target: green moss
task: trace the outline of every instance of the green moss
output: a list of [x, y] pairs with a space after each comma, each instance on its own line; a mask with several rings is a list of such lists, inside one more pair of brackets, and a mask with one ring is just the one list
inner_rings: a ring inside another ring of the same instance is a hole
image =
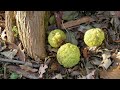
[[19, 33], [18, 35], [18, 30], [17, 26], [13, 26], [12, 29], [13, 33], [14, 31], [14, 36], [17, 37], [18, 37]]

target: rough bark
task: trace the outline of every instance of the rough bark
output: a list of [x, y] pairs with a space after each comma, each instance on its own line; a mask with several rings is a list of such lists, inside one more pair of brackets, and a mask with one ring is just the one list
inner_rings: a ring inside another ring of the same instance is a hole
[[35, 59], [37, 57], [41, 58], [39, 59], [44, 59], [46, 57], [45, 42], [45, 30], [47, 26], [47, 24], [48, 12], [46, 11], [16, 11], [16, 22], [18, 29], [18, 31], [20, 38], [21, 41], [25, 50], [29, 56]]
[[13, 30], [12, 32], [12, 28], [15, 23], [14, 11], [5, 11], [5, 25], [6, 27], [5, 28], [7, 36], [7, 41], [13, 43], [14, 43], [15, 40]]

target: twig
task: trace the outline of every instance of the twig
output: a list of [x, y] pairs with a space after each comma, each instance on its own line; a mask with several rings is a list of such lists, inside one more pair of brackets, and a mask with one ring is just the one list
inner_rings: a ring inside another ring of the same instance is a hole
[[7, 79], [6, 72], [6, 67], [8, 64], [9, 63], [5, 63], [4, 68], [4, 79]]
[[54, 13], [56, 20], [57, 26], [60, 30], [61, 28], [61, 22], [62, 20], [59, 14], [61, 13], [55, 12]]
[[[69, 21], [63, 24], [61, 28], [64, 29], [64, 27], [67, 28], [68, 28], [79, 25], [83, 23], [91, 22], [95, 20], [94, 19], [90, 17], [86, 16], [87, 17], [83, 17], [77, 20], [72, 21], [74, 20], [70, 21]], [[63, 26], [63, 25], [64, 25], [65, 26]]]
[[41, 66], [38, 64], [34, 64], [27, 62], [21, 61], [10, 59], [8, 59], [0, 58], [0, 61], [5, 62], [14, 63], [26, 65], [32, 67], [36, 67], [37, 68]]

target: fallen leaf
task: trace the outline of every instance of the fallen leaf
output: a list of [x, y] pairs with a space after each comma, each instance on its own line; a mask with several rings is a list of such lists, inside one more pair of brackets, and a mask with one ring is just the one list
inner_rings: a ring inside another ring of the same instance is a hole
[[55, 17], [56, 16], [52, 15], [49, 20], [49, 22], [51, 25], [55, 24]]
[[95, 76], [95, 71], [97, 70], [94, 70], [86, 76], [86, 79], [95, 79], [94, 74]]
[[115, 40], [119, 40], [120, 39], [119, 35], [120, 29], [120, 21], [118, 17], [114, 17], [111, 19], [111, 23], [113, 28], [115, 32], [115, 38], [116, 36]]
[[48, 25], [48, 29], [47, 32], [46, 30], [47, 34], [49, 34], [51, 30], [57, 29], [57, 26], [55, 25], [50, 25], [49, 27]]
[[10, 79], [15, 79], [19, 78], [19, 75], [17, 73], [13, 73], [10, 75]]
[[4, 46], [0, 48], [0, 52], [6, 49], [7, 47], [5, 44]]
[[46, 72], [46, 70], [44, 70], [48, 68], [49, 67], [45, 64], [46, 65], [42, 64], [41, 63], [39, 70], [39, 78], [42, 78], [44, 73]]
[[72, 20], [76, 19], [78, 17], [79, 13], [78, 11], [63, 11], [62, 19], [65, 20], [69, 21]]
[[39, 70], [37, 69], [35, 69], [25, 65], [19, 65], [21, 69], [26, 70], [24, 71], [36, 72]]
[[115, 15], [115, 11], [110, 11], [110, 13], [113, 17]]
[[77, 80], [78, 79], [86, 79], [86, 76], [78, 76]]
[[68, 31], [67, 29], [66, 35], [67, 39], [66, 37], [66, 42], [73, 43], [71, 44], [78, 45], [78, 41], [76, 40], [75, 35], [72, 31]]
[[90, 69], [95, 67], [93, 66], [88, 60], [85, 66], [85, 67]]
[[85, 59], [89, 58], [90, 57], [88, 48], [84, 48], [83, 51], [83, 55]]
[[91, 61], [94, 65], [100, 65], [101, 63], [101, 61], [97, 59], [95, 59]]
[[95, 28], [101, 28], [102, 24], [94, 23], [93, 26]]
[[113, 16], [120, 17], [120, 11], [110, 11], [110, 14]]
[[76, 35], [76, 39], [79, 40], [83, 40], [84, 36], [84, 33], [80, 32], [81, 31], [77, 31]]
[[17, 55], [18, 56], [20, 60], [25, 61], [25, 58], [24, 49], [22, 50], [19, 49]]
[[72, 71], [71, 74], [71, 76], [76, 76], [80, 74], [80, 71]]
[[52, 63], [51, 68], [50, 66], [50, 71], [55, 71], [59, 69], [60, 65], [57, 63]]
[[111, 57], [111, 51], [107, 49], [106, 48], [102, 55], [103, 59], [106, 59]]
[[94, 69], [94, 66], [88, 61], [87, 60], [85, 67], [87, 74], [88, 74], [92, 71], [89, 69]]
[[48, 46], [48, 50], [51, 52], [57, 52], [59, 50], [56, 48], [52, 48], [49, 44]]
[[100, 71], [100, 78], [107, 79], [120, 79], [120, 66], [118, 66], [118, 67], [112, 70], [113, 71], [109, 71], [103, 70], [105, 71]]
[[10, 65], [6, 67], [11, 71], [16, 72], [16, 73], [21, 75], [27, 78], [32, 79], [39, 79], [39, 74], [37, 73], [30, 72], [26, 72], [26, 71], [21, 69], [21, 68], [17, 66]]
[[78, 76], [77, 80], [78, 79], [95, 79], [94, 75], [95, 77], [95, 71], [97, 70], [93, 70], [92, 72], [85, 76]]
[[67, 28], [66, 29], [71, 27], [85, 23], [89, 22], [93, 22], [95, 20], [93, 18], [86, 16], [81, 18], [77, 20], [72, 21], [74, 20], [71, 21], [67, 21], [69, 22], [63, 23], [63, 24], [61, 28], [63, 29]]
[[7, 36], [6, 31], [7, 30], [2, 31], [1, 36], [2, 40], [6, 41], [7, 40]]
[[113, 53], [111, 56], [111, 57], [114, 61], [113, 66], [115, 65], [115, 66], [120, 64], [120, 52], [116, 53]]
[[18, 50], [17, 49], [13, 49], [13, 51], [5, 51], [0, 53], [8, 58], [13, 59], [16, 54], [17, 54]]
[[107, 70], [108, 68], [112, 63], [111, 58], [110, 60], [111, 54], [110, 50], [105, 49], [105, 50], [102, 55], [103, 59], [100, 65], [98, 66], [104, 68]]
[[78, 31], [82, 31], [80, 32], [84, 33], [88, 30], [92, 28], [94, 28], [90, 25], [85, 26], [87, 25], [81, 25], [78, 27]]
[[7, 42], [6, 43], [8, 46], [8, 48], [13, 49], [17, 49], [18, 51], [17, 55], [21, 61], [25, 61], [25, 58], [24, 49], [22, 50], [18, 47], [20, 46], [15, 45], [17, 44]]
[[60, 74], [58, 74], [53, 77], [51, 78], [54, 79], [63, 79], [62, 75]]
[[98, 47], [96, 46], [92, 46], [94, 47], [89, 47], [89, 51], [93, 52], [97, 52], [96, 51]]

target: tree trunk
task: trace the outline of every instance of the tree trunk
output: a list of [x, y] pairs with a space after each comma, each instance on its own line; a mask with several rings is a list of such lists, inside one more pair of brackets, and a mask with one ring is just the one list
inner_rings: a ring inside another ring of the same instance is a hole
[[47, 27], [49, 12], [45, 11], [17, 11], [15, 12], [16, 16], [16, 24], [18, 28], [18, 30], [19, 36], [25, 50], [29, 56], [35, 59], [37, 57], [41, 59], [44, 59], [46, 57], [45, 42], [45, 30]]
[[5, 25], [6, 27], [5, 28], [7, 36], [7, 41], [13, 43], [14, 43], [15, 40], [13, 31], [12, 30], [13, 25], [14, 27], [15, 22], [14, 11], [5, 11]]

